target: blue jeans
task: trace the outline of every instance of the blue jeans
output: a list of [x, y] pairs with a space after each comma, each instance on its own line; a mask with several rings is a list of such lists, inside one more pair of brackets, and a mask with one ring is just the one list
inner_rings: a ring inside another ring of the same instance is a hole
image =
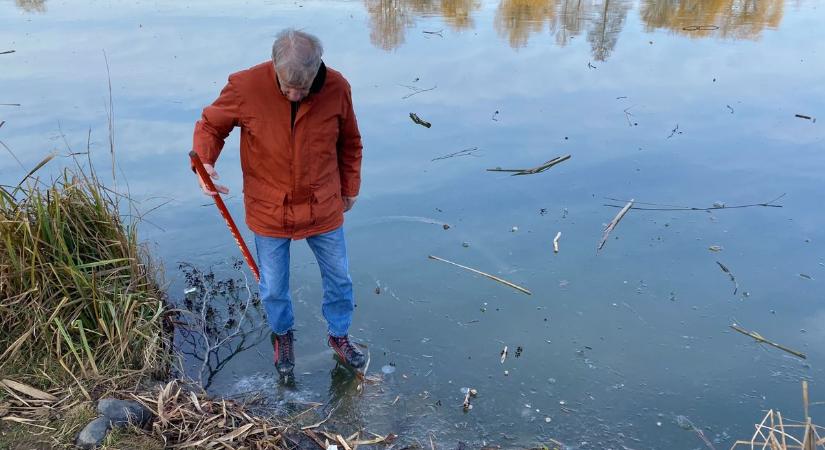
[[[306, 240], [317, 260], [321, 275], [324, 294], [323, 298], [322, 311], [328, 325], [328, 334], [337, 337], [347, 336], [351, 324], [354, 305], [352, 282], [348, 269], [348, 261], [343, 226], [335, 230], [306, 238]], [[291, 239], [261, 236], [256, 234], [255, 239], [260, 275], [259, 291], [271, 329], [277, 334], [284, 334], [294, 327], [294, 317], [289, 285], [290, 247]]]

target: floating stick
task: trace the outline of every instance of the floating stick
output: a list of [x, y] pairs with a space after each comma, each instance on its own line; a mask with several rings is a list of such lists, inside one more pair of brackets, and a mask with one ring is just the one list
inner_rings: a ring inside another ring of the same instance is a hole
[[503, 169], [499, 167], [491, 169], [486, 169], [487, 171], [496, 172], [512, 172], [512, 176], [521, 175], [527, 175], [540, 173], [554, 166], [571, 158], [571, 155], [562, 156], [556, 157], [536, 167], [525, 169]]
[[616, 227], [619, 222], [632, 206], [634, 202], [634, 199], [631, 199], [619, 212], [609, 224], [605, 228], [603, 236], [599, 245], [597, 248], [597, 251], [602, 249], [605, 245], [611, 231]]
[[452, 262], [435, 256], [429, 255], [429, 258], [447, 263], [478, 274], [484, 276], [493, 280], [511, 287], [524, 293], [528, 295], [532, 295], [532, 293], [527, 289], [505, 280], [500, 278], [475, 269]]
[[735, 324], [729, 326], [736, 331], [751, 337], [760, 343], [764, 343], [789, 353], [802, 359], [807, 359], [806, 355], [800, 352], [791, 349], [780, 344], [775, 343], [768, 340], [763, 337], [758, 333], [753, 331], [748, 331], [740, 327]]

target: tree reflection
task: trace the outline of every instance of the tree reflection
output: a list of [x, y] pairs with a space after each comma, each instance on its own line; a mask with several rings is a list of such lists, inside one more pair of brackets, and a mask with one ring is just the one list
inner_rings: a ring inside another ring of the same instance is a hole
[[472, 12], [479, 9], [481, 5], [480, 0], [441, 0], [441, 13], [448, 25], [457, 30], [473, 28], [474, 24], [472, 17]]
[[595, 15], [592, 21], [587, 35], [587, 39], [591, 44], [593, 58], [598, 61], [605, 61], [616, 45], [619, 34], [623, 27], [626, 17], [631, 5], [628, 0], [599, 0], [594, 8]]
[[[533, 35], [541, 35], [546, 31], [554, 36], [557, 45], [566, 46], [570, 39], [585, 32], [595, 60], [602, 61], [608, 58], [616, 45], [630, 9], [635, 2], [628, 0], [500, 0], [495, 15], [493, 24], [498, 34], [514, 48], [525, 47]], [[776, 28], [782, 20], [784, 0], [640, 0], [640, 15], [647, 31], [663, 28], [694, 37], [718, 36], [739, 39], [757, 39], [765, 27]], [[384, 50], [394, 50], [404, 43], [406, 29], [415, 25], [416, 17], [441, 17], [450, 28], [458, 30], [474, 27], [473, 13], [481, 8], [481, 0], [364, 0], [371, 22], [371, 42]]]
[[45, 12], [46, 10], [45, 0], [15, 0], [15, 5], [20, 8], [27, 12]]
[[555, 29], [557, 20], [557, 0], [502, 0], [496, 13], [494, 25], [498, 33], [508, 41], [511, 47], [518, 48], [526, 46], [530, 35], [541, 32], [547, 26], [552, 33]]
[[784, 0], [642, 0], [640, 14], [648, 32], [660, 28], [695, 37], [715, 36], [738, 39], [757, 39], [765, 28], [777, 28], [783, 16]]
[[415, 25], [415, 18], [425, 16], [441, 16], [451, 28], [458, 30], [473, 27], [472, 12], [480, 8], [480, 0], [365, 0], [365, 5], [370, 18], [371, 30], [370, 37], [372, 44], [385, 50], [393, 50], [401, 46], [405, 41], [405, 30]]
[[556, 38], [557, 45], [564, 46], [568, 43], [570, 39], [581, 34], [583, 28], [582, 25], [586, 20], [585, 15], [588, 10], [589, 2], [582, 0], [561, 0], [559, 7], [559, 14], [558, 14], [560, 25], [557, 27]]
[[413, 24], [411, 13], [407, 7], [408, 1], [402, 0], [365, 0], [366, 9], [370, 17], [370, 39], [373, 45], [386, 50], [392, 50], [397, 48], [404, 43], [404, 37], [405, 29]]

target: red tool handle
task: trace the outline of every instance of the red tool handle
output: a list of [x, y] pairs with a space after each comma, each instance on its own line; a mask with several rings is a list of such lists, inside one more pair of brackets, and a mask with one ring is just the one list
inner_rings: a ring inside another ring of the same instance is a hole
[[216, 205], [221, 215], [225, 220], [228, 227], [242, 253], [244, 258], [254, 275], [257, 281], [260, 281], [260, 275], [257, 265], [248, 248], [220, 195], [217, 191], [211, 179], [198, 155], [195, 151], [190, 151], [189, 155], [193, 166], [197, 173], [208, 189], [216, 193], [213, 197]]

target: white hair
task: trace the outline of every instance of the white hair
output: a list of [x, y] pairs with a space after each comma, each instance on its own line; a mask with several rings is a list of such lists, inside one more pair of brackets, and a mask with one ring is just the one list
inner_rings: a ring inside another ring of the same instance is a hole
[[275, 69], [282, 81], [295, 86], [310, 86], [314, 79], [320, 67], [323, 48], [319, 39], [313, 35], [287, 27], [277, 35], [272, 47], [272, 58]]

